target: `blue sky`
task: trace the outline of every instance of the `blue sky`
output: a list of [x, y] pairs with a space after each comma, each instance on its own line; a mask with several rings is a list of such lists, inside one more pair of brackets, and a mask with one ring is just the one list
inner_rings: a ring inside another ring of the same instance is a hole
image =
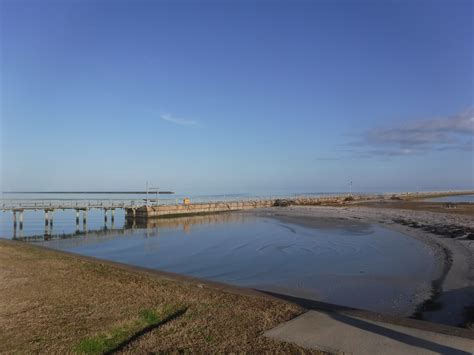
[[469, 1], [232, 1], [196, 2], [174, 1], [1, 1], [1, 149], [3, 190], [141, 189], [147, 180], [160, 187], [183, 193], [345, 191], [351, 179], [355, 190], [366, 191], [473, 188], [474, 175], [473, 138], [473, 3]]

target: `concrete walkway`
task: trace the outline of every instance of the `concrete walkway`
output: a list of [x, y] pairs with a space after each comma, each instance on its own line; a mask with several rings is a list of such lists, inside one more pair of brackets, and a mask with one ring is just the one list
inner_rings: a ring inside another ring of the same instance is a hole
[[338, 354], [427, 354], [454, 354], [465, 355], [474, 353], [474, 340], [413, 328], [370, 320], [345, 314], [317, 311], [311, 310], [296, 318], [280, 325], [264, 334], [268, 337], [282, 341], [290, 342], [309, 349], [316, 349]]

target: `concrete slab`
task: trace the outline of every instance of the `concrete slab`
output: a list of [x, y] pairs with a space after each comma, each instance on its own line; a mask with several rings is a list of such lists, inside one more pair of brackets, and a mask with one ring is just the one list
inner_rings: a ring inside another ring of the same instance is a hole
[[345, 314], [317, 311], [311, 310], [296, 318], [280, 325], [264, 334], [267, 337], [282, 341], [291, 342], [306, 348], [315, 349], [338, 354], [438, 354], [448, 354], [465, 355], [474, 353], [474, 340], [413, 328], [370, 320]]

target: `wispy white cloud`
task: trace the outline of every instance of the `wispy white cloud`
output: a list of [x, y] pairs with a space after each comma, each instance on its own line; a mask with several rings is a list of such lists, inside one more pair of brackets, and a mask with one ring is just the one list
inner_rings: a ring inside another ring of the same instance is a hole
[[194, 120], [185, 119], [181, 118], [174, 117], [170, 114], [162, 114], [160, 117], [162, 120], [175, 124], [183, 126], [193, 126], [198, 124], [198, 122]]
[[455, 115], [446, 117], [421, 120], [415, 120], [407, 124], [391, 127], [379, 128], [375, 128], [362, 133], [358, 139], [347, 144], [351, 148], [341, 151], [347, 153], [338, 157], [326, 158], [317, 158], [317, 160], [332, 160], [361, 158], [407, 156], [415, 155], [433, 151], [473, 151], [474, 127], [474, 107]]
[[469, 109], [457, 115], [443, 118], [437, 118], [426, 120], [419, 120], [403, 126], [388, 128], [381, 128], [370, 130], [364, 134], [361, 141], [361, 145], [376, 146], [391, 146], [395, 148], [417, 150], [434, 148], [439, 145], [451, 145], [455, 146], [459, 144], [459, 135], [474, 135], [474, 109]]

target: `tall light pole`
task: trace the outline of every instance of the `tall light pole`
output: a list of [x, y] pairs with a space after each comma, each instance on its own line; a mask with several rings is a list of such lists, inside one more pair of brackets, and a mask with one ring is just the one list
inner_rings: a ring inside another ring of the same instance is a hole
[[350, 182], [350, 194], [352, 197], [352, 179]]
[[149, 204], [148, 197], [148, 180], [146, 183], [146, 206], [150, 205]]

